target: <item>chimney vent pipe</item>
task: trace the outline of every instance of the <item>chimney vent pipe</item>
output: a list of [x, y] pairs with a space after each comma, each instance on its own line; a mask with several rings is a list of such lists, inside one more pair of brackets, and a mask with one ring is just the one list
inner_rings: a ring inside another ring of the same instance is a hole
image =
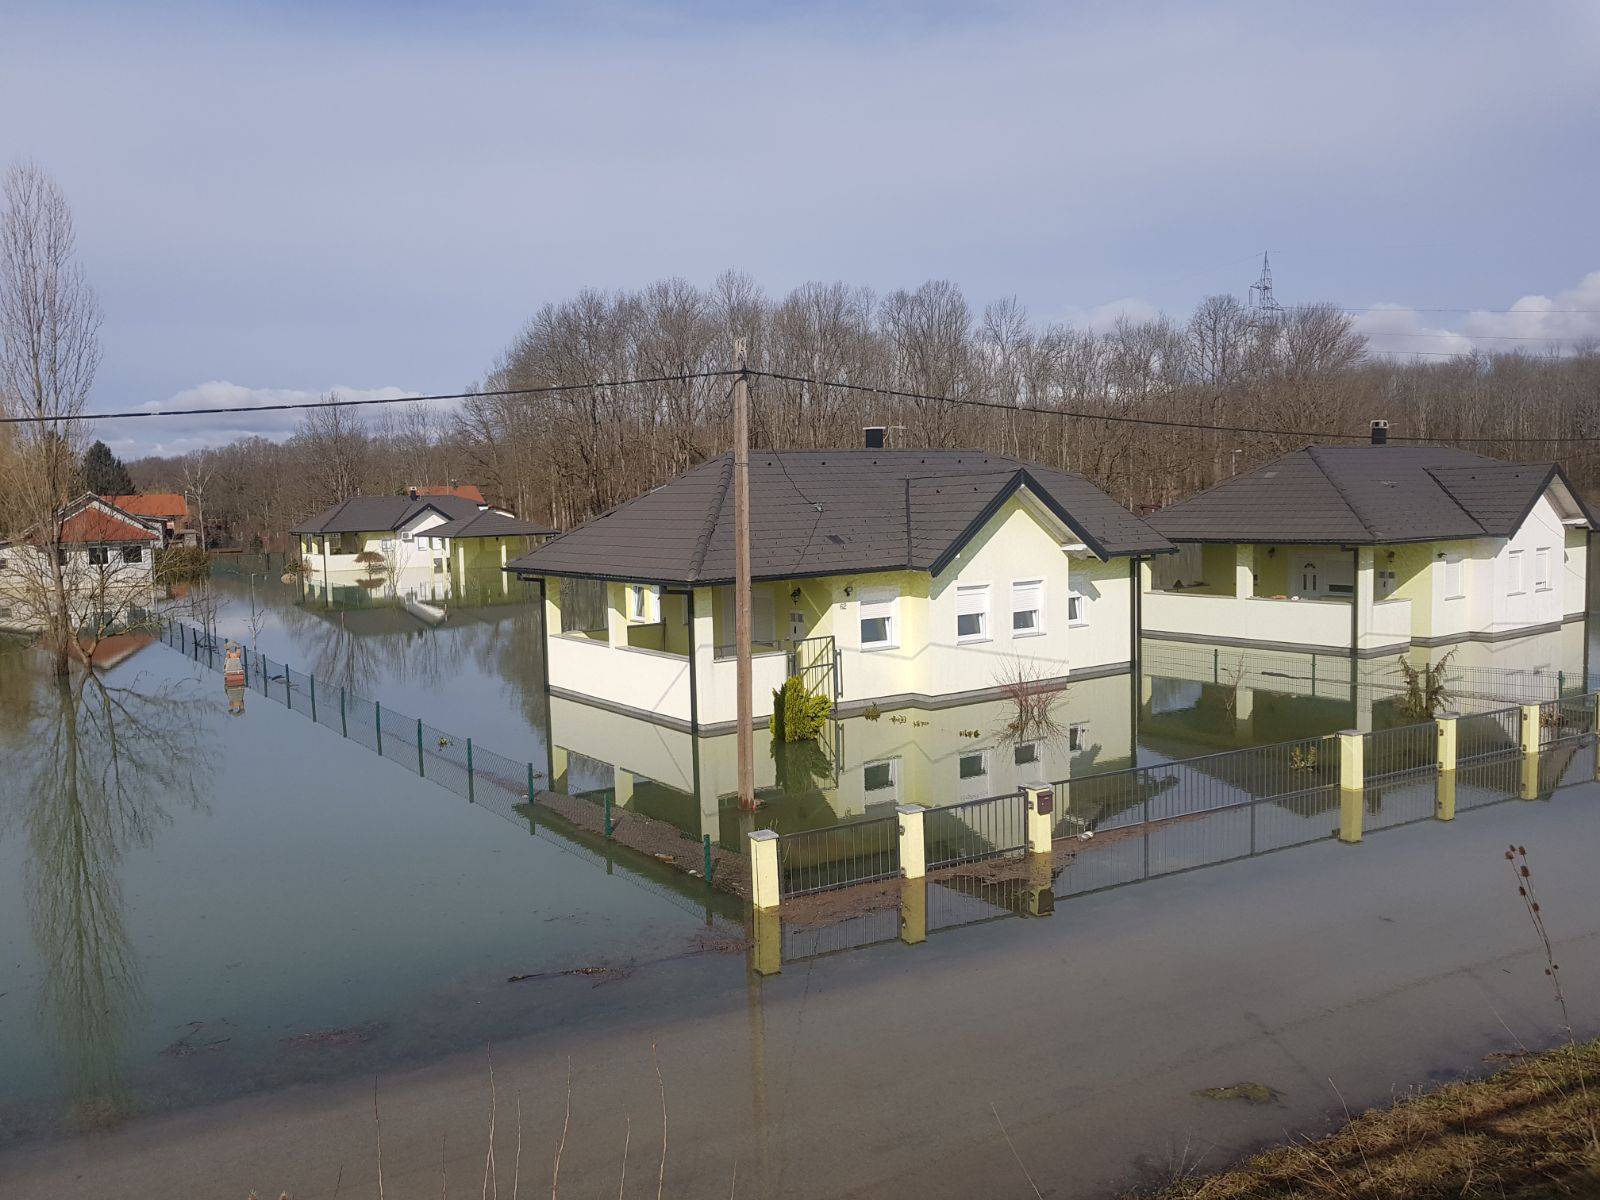
[[880, 426], [865, 426], [864, 431], [864, 445], [866, 449], [883, 449], [885, 445], [885, 439], [886, 427]]
[[1375, 419], [1370, 422], [1370, 437], [1372, 445], [1387, 445], [1389, 422], [1384, 419]]

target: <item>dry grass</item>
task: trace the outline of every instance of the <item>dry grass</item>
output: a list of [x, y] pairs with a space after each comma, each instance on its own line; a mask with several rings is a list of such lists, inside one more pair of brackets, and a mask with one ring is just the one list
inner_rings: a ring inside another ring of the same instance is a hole
[[1528, 1056], [1492, 1076], [1413, 1095], [1388, 1108], [1369, 1110], [1327, 1137], [1297, 1142], [1265, 1152], [1222, 1174], [1181, 1180], [1154, 1194], [1164, 1200], [1264, 1200], [1293, 1197], [1309, 1200], [1441, 1200], [1445, 1197], [1583, 1197], [1600, 1195], [1600, 1159], [1590, 1134], [1586, 1089], [1600, 1078], [1600, 1040]]

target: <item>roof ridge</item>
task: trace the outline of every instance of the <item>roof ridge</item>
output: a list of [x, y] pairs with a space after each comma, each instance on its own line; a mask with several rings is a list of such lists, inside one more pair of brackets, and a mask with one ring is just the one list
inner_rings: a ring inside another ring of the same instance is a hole
[[691, 575], [695, 580], [701, 577], [712, 534], [726, 502], [733, 474], [734, 456], [731, 452], [719, 456], [722, 462], [717, 490], [712, 501], [707, 507], [701, 530], [697, 538], [692, 560]]
[[[1482, 534], [1488, 535], [1489, 531], [1482, 522], [1465, 504], [1436, 473], [1435, 467], [1423, 467], [1423, 471], [1449, 500], [1477, 527]], [[1474, 470], [1483, 469], [1478, 464], [1470, 467], [1437, 468], [1439, 470]], [[1489, 465], [1500, 466], [1509, 466], [1514, 464], [1503, 464], [1489, 459]]]
[[1307, 456], [1311, 460], [1345, 505], [1350, 514], [1370, 538], [1377, 539], [1380, 535], [1365, 518], [1357, 508], [1348, 492], [1333, 476], [1327, 469], [1317, 452], [1321, 448], [1315, 445], [1308, 445], [1305, 449]]

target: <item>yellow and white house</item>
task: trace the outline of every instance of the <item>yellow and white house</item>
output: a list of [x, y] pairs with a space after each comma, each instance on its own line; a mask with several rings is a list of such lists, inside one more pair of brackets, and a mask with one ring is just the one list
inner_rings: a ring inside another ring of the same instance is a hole
[[335, 579], [384, 573], [413, 577], [483, 566], [502, 567], [554, 531], [505, 511], [455, 495], [421, 493], [414, 487], [402, 496], [352, 496], [293, 527], [302, 561], [311, 570]]
[[1375, 446], [1305, 447], [1151, 515], [1149, 523], [1179, 547], [1179, 553], [1150, 566], [1145, 576], [1144, 631], [1147, 637], [1313, 651], [1338, 650], [1364, 657], [1393, 654], [1411, 647], [1510, 639], [1554, 631], [1588, 613], [1588, 556], [1595, 520], [1558, 465], [1506, 463], [1451, 448]]
[[[1139, 560], [1171, 551], [1167, 541], [1079, 475], [976, 452], [872, 450], [752, 453], [750, 467], [755, 716], [770, 717], [772, 692], [792, 673], [835, 700], [836, 713], [962, 705], [1007, 695], [1014, 686], [1053, 688], [1075, 679], [1128, 671], [1137, 653]], [[732, 459], [724, 455], [511, 561], [508, 570], [542, 583], [546, 615], [546, 661], [551, 694], [705, 734], [730, 728], [735, 718]]]

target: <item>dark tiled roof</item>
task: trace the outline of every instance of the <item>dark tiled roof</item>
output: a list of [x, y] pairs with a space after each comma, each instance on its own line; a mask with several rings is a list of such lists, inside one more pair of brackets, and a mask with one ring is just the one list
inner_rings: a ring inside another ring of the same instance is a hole
[[1149, 525], [1173, 541], [1316, 543], [1387, 543], [1509, 535], [1553, 479], [1572, 490], [1560, 470], [1552, 464], [1508, 464], [1466, 451], [1432, 447], [1370, 446], [1311, 446], [1291, 453], [1148, 516]]
[[455, 519], [426, 530], [426, 536], [457, 538], [511, 536], [549, 536], [557, 531], [540, 524], [518, 518], [512, 514], [491, 508], [474, 511], [471, 515]]
[[[1083, 477], [974, 451], [857, 451], [752, 452], [750, 459], [752, 574], [757, 579], [901, 569], [939, 571], [968, 537], [1009, 496], [1025, 486], [1100, 557], [1168, 552], [1171, 545]], [[514, 560], [509, 568], [536, 574], [602, 577], [676, 583], [718, 583], [734, 577], [732, 457], [724, 454]]]
[[477, 505], [470, 501], [452, 496], [431, 496], [412, 499], [407, 496], [355, 496], [332, 506], [306, 521], [290, 528], [290, 532], [315, 534], [396, 530], [424, 510], [432, 507], [451, 521], [478, 513]]

